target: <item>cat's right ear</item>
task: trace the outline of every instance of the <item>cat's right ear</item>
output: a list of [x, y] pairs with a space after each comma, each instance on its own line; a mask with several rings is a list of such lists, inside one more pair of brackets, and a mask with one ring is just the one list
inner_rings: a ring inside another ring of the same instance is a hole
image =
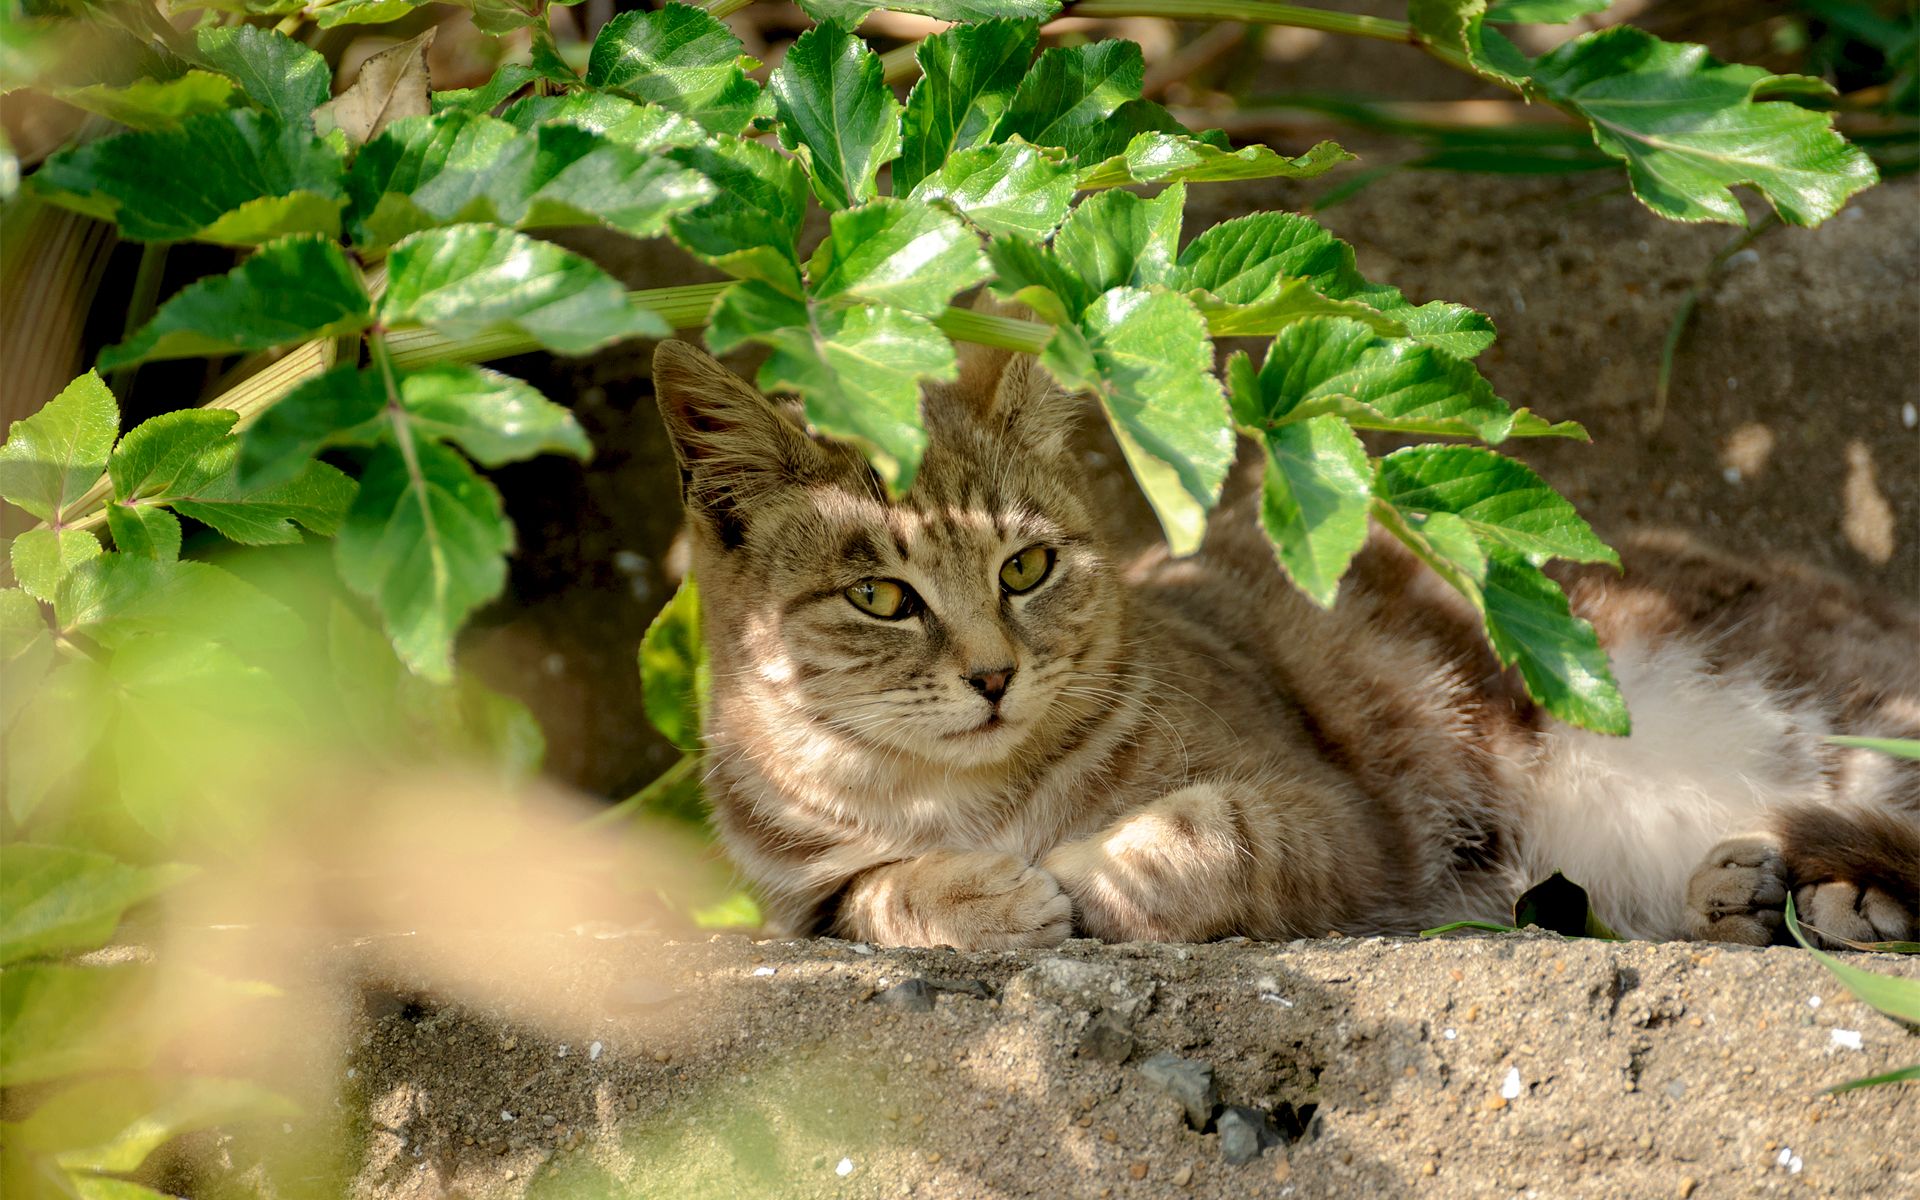
[[680, 468], [683, 498], [690, 513], [708, 522], [724, 547], [732, 550], [742, 543], [752, 508], [767, 496], [783, 488], [815, 478], [825, 472], [826, 459], [819, 446], [787, 419], [758, 391], [712, 357], [686, 342], [670, 340], [658, 344], [653, 358], [653, 379], [657, 401]]

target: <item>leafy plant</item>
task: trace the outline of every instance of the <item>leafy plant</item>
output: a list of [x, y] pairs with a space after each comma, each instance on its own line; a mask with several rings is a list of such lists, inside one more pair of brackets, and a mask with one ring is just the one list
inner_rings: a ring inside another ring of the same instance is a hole
[[[1790, 894], [1785, 900], [1785, 924], [1792, 937], [1815, 958], [1859, 1000], [1887, 1016], [1910, 1027], [1920, 1027], [1920, 981], [1882, 975], [1846, 964], [1812, 946], [1802, 932], [1793, 899]], [[1906, 1081], [1920, 1081], [1920, 1063], [1909, 1067], [1836, 1085], [1826, 1090], [1837, 1092]]]
[[1621, 938], [1593, 912], [1588, 895], [1583, 887], [1556, 871], [1547, 878], [1526, 889], [1514, 902], [1512, 924], [1475, 920], [1455, 921], [1421, 932], [1421, 937], [1434, 937], [1461, 930], [1493, 932], [1515, 932], [1532, 926], [1567, 936], [1617, 941]]

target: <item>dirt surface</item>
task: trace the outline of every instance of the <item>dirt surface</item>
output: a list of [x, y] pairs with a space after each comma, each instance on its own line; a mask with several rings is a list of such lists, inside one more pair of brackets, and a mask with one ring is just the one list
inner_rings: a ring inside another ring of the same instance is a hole
[[[559, 937], [532, 953], [501, 938], [478, 944], [504, 963], [541, 964], [502, 982], [520, 1001], [473, 1007], [417, 993], [383, 964], [433, 947], [367, 946], [340, 953], [337, 965], [376, 982], [349, 1017], [347, 1069], [335, 1073], [357, 1152], [356, 1197], [1093, 1197], [1399, 1196], [1582, 1197], [1912, 1196], [1920, 1187], [1920, 1089], [1904, 1085], [1822, 1096], [1825, 1086], [1920, 1060], [1920, 1039], [1856, 1002], [1804, 951], [1679, 944], [1601, 944], [1536, 933], [1433, 942], [1381, 939], [1192, 946], [1072, 944], [1047, 952], [878, 951], [841, 941], [661, 943], [650, 938]], [[1245, 1107], [1233, 1118], [1196, 1093], [1197, 1113], [1153, 1080], [1149, 1061], [1164, 1051], [1211, 1070], [1218, 1103]], [[1227, 1162], [1236, 1135], [1218, 1129], [1271, 1114], [1282, 1132], [1251, 1162]], [[1855, 955], [1852, 962], [1920, 979], [1920, 960]]]

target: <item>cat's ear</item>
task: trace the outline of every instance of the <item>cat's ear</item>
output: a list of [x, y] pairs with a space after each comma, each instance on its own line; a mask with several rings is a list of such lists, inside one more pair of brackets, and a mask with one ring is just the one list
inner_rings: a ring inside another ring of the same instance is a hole
[[1007, 358], [993, 391], [989, 417], [1011, 444], [1021, 447], [1028, 452], [1046, 456], [1067, 455], [1083, 407], [1080, 395], [1064, 391], [1034, 355], [1014, 354]]
[[752, 506], [780, 489], [820, 477], [828, 466], [822, 449], [753, 387], [706, 353], [685, 342], [670, 339], [657, 345], [652, 363], [656, 399], [681, 470], [683, 497], [690, 513], [707, 521], [727, 549], [737, 547], [743, 538]]

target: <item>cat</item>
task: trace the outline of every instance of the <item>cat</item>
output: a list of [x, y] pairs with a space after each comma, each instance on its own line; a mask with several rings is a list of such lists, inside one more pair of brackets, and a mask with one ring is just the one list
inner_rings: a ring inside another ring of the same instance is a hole
[[924, 389], [928, 448], [909, 491], [895, 500], [855, 449], [808, 435], [800, 420], [691, 345], [668, 340], [654, 354], [655, 394], [679, 463], [712, 674], [705, 787], [725, 849], [758, 889], [770, 932], [967, 949], [1041, 947], [1078, 935], [1116, 941], [1408, 933], [1458, 918], [1502, 919], [1520, 890], [1557, 868], [1589, 889], [1597, 916], [1627, 937], [1765, 943], [1780, 938], [1785, 897], [1832, 943], [1913, 938], [1920, 899], [1920, 765], [1825, 742], [1828, 733], [1920, 734], [1920, 619], [1813, 571], [1732, 560], [1670, 535], [1627, 540], [1624, 575], [1604, 567], [1559, 572], [1576, 611], [1596, 624], [1635, 721], [1630, 738], [1595, 734], [1551, 720], [1492, 657], [1471, 607], [1396, 543], [1378, 534], [1356, 560], [1331, 612], [1316, 608], [1286, 580], [1257, 521], [1258, 455], [1240, 465], [1196, 555], [1112, 558], [1072, 438], [1082, 408], [1031, 357], [967, 348], [957, 381]]

